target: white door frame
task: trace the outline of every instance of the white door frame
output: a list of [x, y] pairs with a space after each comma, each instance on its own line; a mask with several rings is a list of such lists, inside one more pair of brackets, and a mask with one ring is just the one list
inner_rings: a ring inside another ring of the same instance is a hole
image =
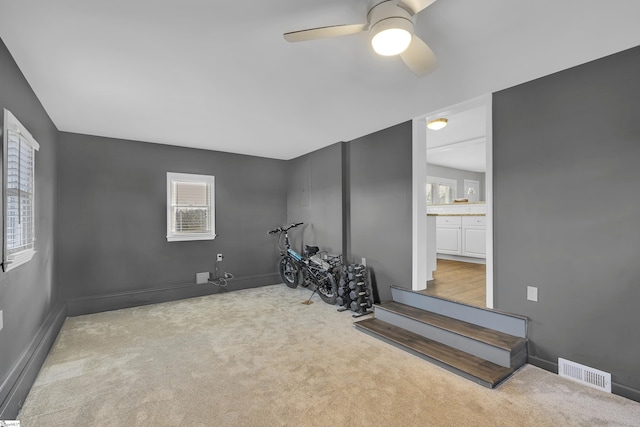
[[492, 142], [493, 138], [492, 125], [492, 95], [489, 94], [423, 115], [413, 119], [412, 166], [413, 175], [412, 186], [412, 276], [412, 290], [426, 290], [427, 274], [427, 252], [426, 201], [425, 186], [427, 174], [426, 139], [426, 122], [428, 117], [435, 116], [444, 116], [478, 107], [485, 106], [487, 111], [486, 124], [486, 172], [485, 176], [486, 210], [486, 306], [492, 309], [494, 304], [493, 291], [494, 266], [493, 257], [493, 181]]

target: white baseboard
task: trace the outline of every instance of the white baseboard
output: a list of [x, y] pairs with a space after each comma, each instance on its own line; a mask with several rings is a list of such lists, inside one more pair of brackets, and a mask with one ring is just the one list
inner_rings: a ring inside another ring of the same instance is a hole
[[437, 255], [437, 259], [441, 259], [471, 263], [480, 264], [486, 264], [486, 259], [484, 258], [480, 258], [461, 256], [445, 254], [438, 253]]

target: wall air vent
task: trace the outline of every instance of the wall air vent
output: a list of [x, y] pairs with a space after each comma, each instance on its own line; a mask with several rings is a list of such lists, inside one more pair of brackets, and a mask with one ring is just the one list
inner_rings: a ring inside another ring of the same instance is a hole
[[611, 374], [564, 359], [558, 357], [558, 375], [565, 377], [580, 383], [599, 390], [611, 393]]

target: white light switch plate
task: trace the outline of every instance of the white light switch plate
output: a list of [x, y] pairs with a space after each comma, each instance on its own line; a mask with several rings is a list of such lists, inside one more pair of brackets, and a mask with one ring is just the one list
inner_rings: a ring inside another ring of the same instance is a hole
[[538, 288], [536, 287], [528, 286], [527, 289], [527, 300], [537, 302], [538, 300]]
[[3, 328], [3, 312], [4, 311], [0, 310], [0, 332]]

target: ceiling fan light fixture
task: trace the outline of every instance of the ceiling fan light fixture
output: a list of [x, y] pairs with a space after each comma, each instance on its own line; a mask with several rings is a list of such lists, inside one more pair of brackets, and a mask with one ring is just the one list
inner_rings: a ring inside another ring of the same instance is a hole
[[366, 17], [366, 23], [326, 26], [284, 33], [284, 39], [289, 42], [297, 42], [343, 36], [359, 33], [368, 32], [369, 40], [373, 52], [382, 56], [399, 56], [406, 66], [419, 78], [426, 76], [436, 68], [437, 60], [433, 51], [419, 36], [414, 33], [414, 25], [417, 14], [437, 0], [370, 0], [369, 7]]
[[432, 130], [439, 130], [447, 126], [448, 120], [449, 119], [443, 118], [436, 118], [438, 119], [431, 120], [427, 122], [427, 127]]
[[373, 25], [370, 30], [372, 47], [377, 54], [384, 56], [392, 56], [397, 55], [405, 51], [411, 42], [413, 29], [413, 23], [409, 20], [399, 17], [394, 17], [382, 20]]

